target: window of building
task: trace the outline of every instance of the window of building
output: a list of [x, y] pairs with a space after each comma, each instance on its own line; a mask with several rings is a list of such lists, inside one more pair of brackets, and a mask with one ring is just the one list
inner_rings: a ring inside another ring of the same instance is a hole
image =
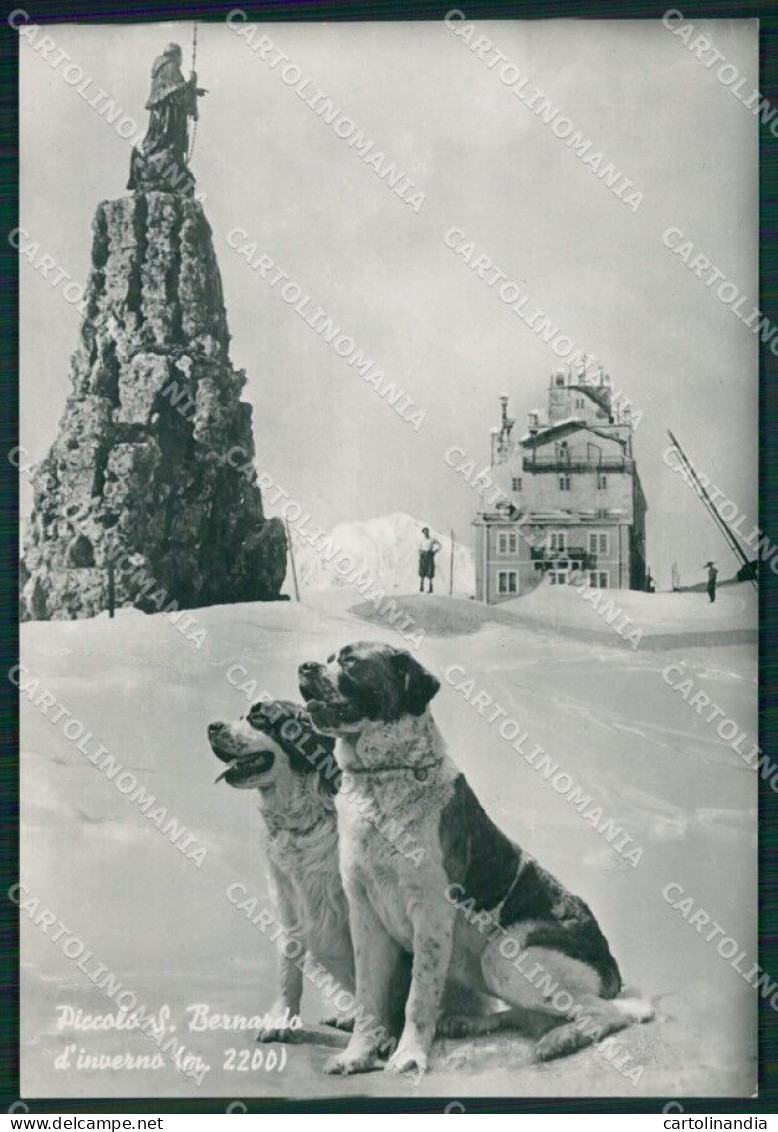
[[609, 588], [609, 575], [608, 571], [593, 571], [589, 573], [589, 580], [590, 586], [600, 589], [604, 589]]
[[609, 541], [607, 532], [590, 531], [588, 536], [589, 540], [589, 552], [593, 554], [600, 554], [607, 555], [609, 552]]
[[598, 473], [597, 480], [597, 484], [598, 490], [605, 490], [607, 487], [607, 476], [602, 473]]
[[585, 403], [583, 398], [576, 398], [575, 405], [576, 409], [580, 409], [584, 408]]
[[563, 530], [559, 531], [550, 531], [548, 535], [548, 550], [565, 551], [567, 546], [567, 532]]
[[497, 546], [497, 553], [504, 556], [518, 554], [518, 535], [516, 532], [502, 531], [498, 533]]
[[549, 585], [568, 585], [568, 569], [555, 568], [549, 571]]
[[522, 489], [522, 477], [512, 477], [512, 490], [519, 493]]
[[559, 489], [562, 491], [571, 491], [571, 477], [568, 475], [561, 475], [559, 478]]
[[500, 570], [498, 573], [498, 593], [501, 595], [510, 595], [518, 593], [518, 573], [514, 570]]

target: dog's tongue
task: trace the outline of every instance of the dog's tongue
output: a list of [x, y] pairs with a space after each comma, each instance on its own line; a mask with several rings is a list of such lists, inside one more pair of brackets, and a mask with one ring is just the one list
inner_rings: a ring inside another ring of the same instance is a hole
[[217, 784], [225, 778], [228, 773], [238, 765], [239, 760], [236, 759], [231, 762], [217, 778], [214, 784]]

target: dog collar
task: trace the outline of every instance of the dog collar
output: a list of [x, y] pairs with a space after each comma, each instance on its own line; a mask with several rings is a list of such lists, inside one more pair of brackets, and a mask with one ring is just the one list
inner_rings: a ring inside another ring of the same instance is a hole
[[439, 761], [425, 765], [417, 766], [409, 764], [404, 764], [386, 765], [378, 767], [358, 767], [346, 768], [345, 774], [358, 774], [363, 773], [367, 774], [380, 773], [395, 771], [411, 771], [419, 782], [425, 782], [429, 776], [429, 771], [440, 765]]
[[327, 815], [319, 817], [310, 825], [301, 829], [297, 827], [275, 822], [270, 823], [265, 816], [265, 821], [268, 829], [273, 836], [278, 833], [291, 833], [297, 836], [305, 836], [311, 833], [325, 823], [327, 819]]

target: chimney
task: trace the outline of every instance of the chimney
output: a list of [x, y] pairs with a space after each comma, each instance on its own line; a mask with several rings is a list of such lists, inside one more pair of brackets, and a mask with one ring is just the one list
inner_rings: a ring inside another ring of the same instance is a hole
[[538, 430], [539, 424], [539, 410], [533, 410], [528, 413], [528, 427], [529, 435], [535, 435]]
[[514, 419], [508, 416], [507, 407], [508, 409], [508, 395], [503, 393], [500, 397], [501, 409], [501, 420], [500, 435], [503, 442], [506, 443], [510, 441], [513, 427], [515, 423]]

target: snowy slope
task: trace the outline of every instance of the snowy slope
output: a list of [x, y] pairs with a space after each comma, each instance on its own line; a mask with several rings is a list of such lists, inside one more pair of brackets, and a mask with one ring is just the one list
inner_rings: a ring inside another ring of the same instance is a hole
[[[284, 1072], [235, 1072], [226, 1050], [252, 1047], [251, 1035], [215, 1030], [189, 1032], [187, 1006], [207, 1003], [212, 1014], [249, 1014], [268, 1010], [275, 999], [277, 955], [271, 942], [225, 896], [239, 882], [262, 910], [269, 902], [253, 795], [213, 784], [219, 769], [205, 739], [208, 721], [245, 714], [248, 700], [235, 684], [235, 668], [277, 696], [297, 698], [296, 666], [366, 636], [365, 622], [346, 612], [290, 602], [218, 607], [195, 612], [208, 634], [200, 650], [165, 618], [122, 609], [115, 619], [25, 624], [21, 627], [23, 663], [71, 714], [56, 724], [22, 693], [22, 881], [94, 954], [84, 970], [103, 964], [156, 1013], [166, 1006], [184, 1042], [210, 1066], [201, 1091], [166, 1064], [150, 1072], [63, 1069], [57, 1059], [72, 1045], [94, 1052], [143, 1054], [149, 1043], [133, 1032], [57, 1029], [58, 1006], [103, 1015], [114, 1009], [62, 949], [22, 913], [22, 1095], [60, 1097], [176, 1095], [225, 1097], [415, 1095], [408, 1082], [379, 1073], [341, 1080], [320, 1074], [329, 1050], [316, 1045], [290, 1046]], [[452, 756], [496, 822], [594, 909], [629, 985], [655, 1000], [660, 1018], [619, 1036], [644, 1071], [636, 1090], [591, 1048], [557, 1063], [531, 1064], [531, 1044], [519, 1036], [439, 1043], [419, 1096], [749, 1096], [756, 1086], [755, 991], [662, 897], [662, 888], [675, 881], [733, 937], [756, 962], [756, 775], [662, 679], [663, 666], [678, 660], [728, 716], [756, 735], [755, 649], [745, 646], [696, 649], [693, 654], [616, 650], [505, 624], [489, 624], [467, 635], [427, 636], [418, 655], [443, 681], [432, 708]], [[460, 665], [645, 851], [635, 869], [442, 677], [450, 665]], [[99, 742], [208, 852], [201, 869], [182, 855], [117, 784], [88, 761]], [[310, 1022], [322, 1016], [321, 1004], [306, 990], [303, 1016]], [[73, 716], [92, 736], [69, 740], [62, 727]], [[390, 627], [370, 625], [370, 638], [398, 642]]]
[[[355, 569], [369, 573], [379, 587], [389, 592], [412, 592], [418, 589], [418, 549], [423, 523], [404, 513], [397, 513], [365, 521], [339, 524], [330, 531], [334, 546], [355, 562]], [[298, 580], [302, 596], [308, 591], [317, 591], [344, 586], [343, 581], [330, 563], [292, 528], [292, 536]], [[472, 596], [475, 586], [475, 573], [473, 553], [469, 547], [456, 543], [454, 566], [454, 593], [461, 596]], [[432, 534], [442, 543], [442, 550], [437, 554], [435, 588], [442, 593], [449, 593], [451, 542], [449, 535], [432, 529]], [[291, 571], [287, 570], [285, 593], [292, 593]]]
[[592, 590], [570, 586], [552, 586], [545, 582], [526, 595], [501, 604], [501, 609], [519, 614], [524, 613], [548, 619], [549, 623], [596, 625], [596, 607], [609, 600], [635, 623], [645, 627], [646, 632], [692, 632], [734, 629], [756, 628], [758, 617], [758, 593], [750, 583], [738, 583], [718, 590], [715, 603], [710, 603], [706, 593], [666, 591], [648, 594], [641, 591], [623, 590], [598, 591], [602, 596], [602, 602], [594, 601]]
[[503, 615], [513, 615], [527, 624], [543, 624], [558, 632], [569, 630], [617, 638], [613, 625], [624, 624], [629, 630], [636, 628], [646, 646], [656, 642], [663, 647], [688, 646], [695, 642], [709, 645], [739, 642], [757, 642], [758, 594], [750, 582], [738, 583], [719, 589], [715, 603], [710, 603], [706, 593], [669, 591], [653, 593], [616, 589], [597, 591], [584, 587], [550, 586], [546, 580], [528, 594], [501, 604], [498, 608]]

